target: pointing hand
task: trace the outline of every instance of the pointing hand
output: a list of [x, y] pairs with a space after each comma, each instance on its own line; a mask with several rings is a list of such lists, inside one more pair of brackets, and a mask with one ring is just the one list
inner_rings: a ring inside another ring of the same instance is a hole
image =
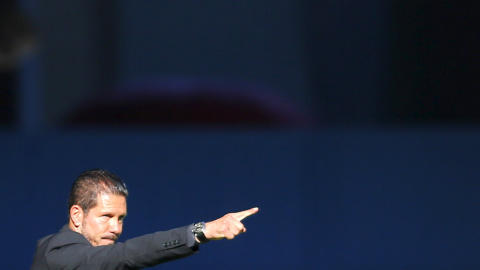
[[218, 240], [223, 238], [232, 239], [241, 233], [247, 232], [245, 227], [241, 221], [245, 218], [258, 212], [260, 210], [256, 207], [250, 209], [239, 212], [226, 214], [226, 215], [216, 220], [206, 223], [205, 230], [205, 235], [207, 239], [214, 240]]

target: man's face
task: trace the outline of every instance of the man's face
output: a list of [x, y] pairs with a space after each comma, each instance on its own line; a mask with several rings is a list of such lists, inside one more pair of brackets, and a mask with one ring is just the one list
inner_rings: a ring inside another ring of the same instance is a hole
[[122, 232], [123, 226], [123, 221], [127, 213], [126, 200], [125, 196], [103, 193], [98, 196], [98, 202], [96, 206], [88, 211], [87, 215], [85, 215], [82, 223], [81, 232], [91, 243], [94, 246], [109, 245], [115, 243]]

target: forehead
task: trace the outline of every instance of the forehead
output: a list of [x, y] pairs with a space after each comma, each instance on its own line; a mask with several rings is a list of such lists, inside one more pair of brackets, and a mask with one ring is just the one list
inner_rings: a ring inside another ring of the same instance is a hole
[[98, 195], [97, 200], [97, 204], [94, 208], [90, 209], [99, 212], [107, 212], [117, 214], [126, 214], [127, 208], [126, 200], [125, 196], [106, 193], [102, 193]]

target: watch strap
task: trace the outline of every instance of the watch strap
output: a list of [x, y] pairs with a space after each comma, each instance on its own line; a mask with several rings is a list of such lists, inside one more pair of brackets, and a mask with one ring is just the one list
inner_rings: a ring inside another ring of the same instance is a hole
[[205, 243], [209, 242], [209, 240], [205, 235], [205, 222], [198, 222], [193, 225], [193, 227], [192, 231], [200, 243]]

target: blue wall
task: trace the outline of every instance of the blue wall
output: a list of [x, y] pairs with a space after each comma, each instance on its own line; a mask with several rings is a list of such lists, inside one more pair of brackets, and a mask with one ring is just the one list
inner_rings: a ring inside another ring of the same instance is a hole
[[171, 263], [170, 267], [194, 267], [222, 269], [448, 269], [474, 269], [480, 266], [478, 255], [480, 248], [480, 182], [480, 131], [464, 129], [329, 129], [320, 131], [157, 131], [131, 132], [126, 130], [49, 132], [34, 135], [3, 132], [0, 137], [1, 183], [0, 199], [4, 220], [0, 226], [5, 235], [0, 248], [0, 255], [5, 269], [29, 269], [36, 240], [59, 229], [66, 221], [66, 202], [70, 185], [81, 171], [95, 167], [107, 168], [121, 176], [126, 182], [131, 192], [128, 217], [122, 240], [142, 234], [184, 225], [200, 220], [212, 220], [228, 212], [259, 206], [260, 213], [245, 220], [249, 232], [233, 241], [224, 240], [206, 244], [198, 255]]
[[[80, 172], [95, 167], [107, 168], [123, 177], [130, 188], [129, 211], [123, 240], [142, 234], [218, 217], [228, 212], [258, 206], [261, 212], [245, 221], [249, 232], [233, 241], [221, 241], [207, 244], [198, 255], [172, 263], [172, 267], [251, 269], [479, 269], [480, 185], [480, 130], [464, 128], [353, 128], [304, 131], [244, 130], [154, 130], [54, 131], [61, 121], [86, 98], [98, 93], [106, 85], [144, 76], [176, 76], [236, 79], [266, 84], [308, 111], [324, 126], [353, 125], [391, 125], [397, 122], [424, 123], [433, 107], [438, 123], [478, 122], [476, 44], [467, 37], [474, 36], [478, 7], [421, 4], [416, 1], [285, 1], [243, 1], [235, 6], [218, 0], [200, 4], [196, 1], [111, 1], [76, 3], [58, 0], [36, 2], [24, 0], [31, 9], [42, 44], [38, 54], [22, 72], [21, 131], [1, 132], [0, 137], [0, 201], [5, 219], [0, 226], [6, 237], [0, 245], [0, 255], [5, 269], [29, 269], [37, 238], [57, 231], [66, 221], [66, 202], [70, 185]], [[465, 72], [452, 72], [458, 65], [470, 68]]]

